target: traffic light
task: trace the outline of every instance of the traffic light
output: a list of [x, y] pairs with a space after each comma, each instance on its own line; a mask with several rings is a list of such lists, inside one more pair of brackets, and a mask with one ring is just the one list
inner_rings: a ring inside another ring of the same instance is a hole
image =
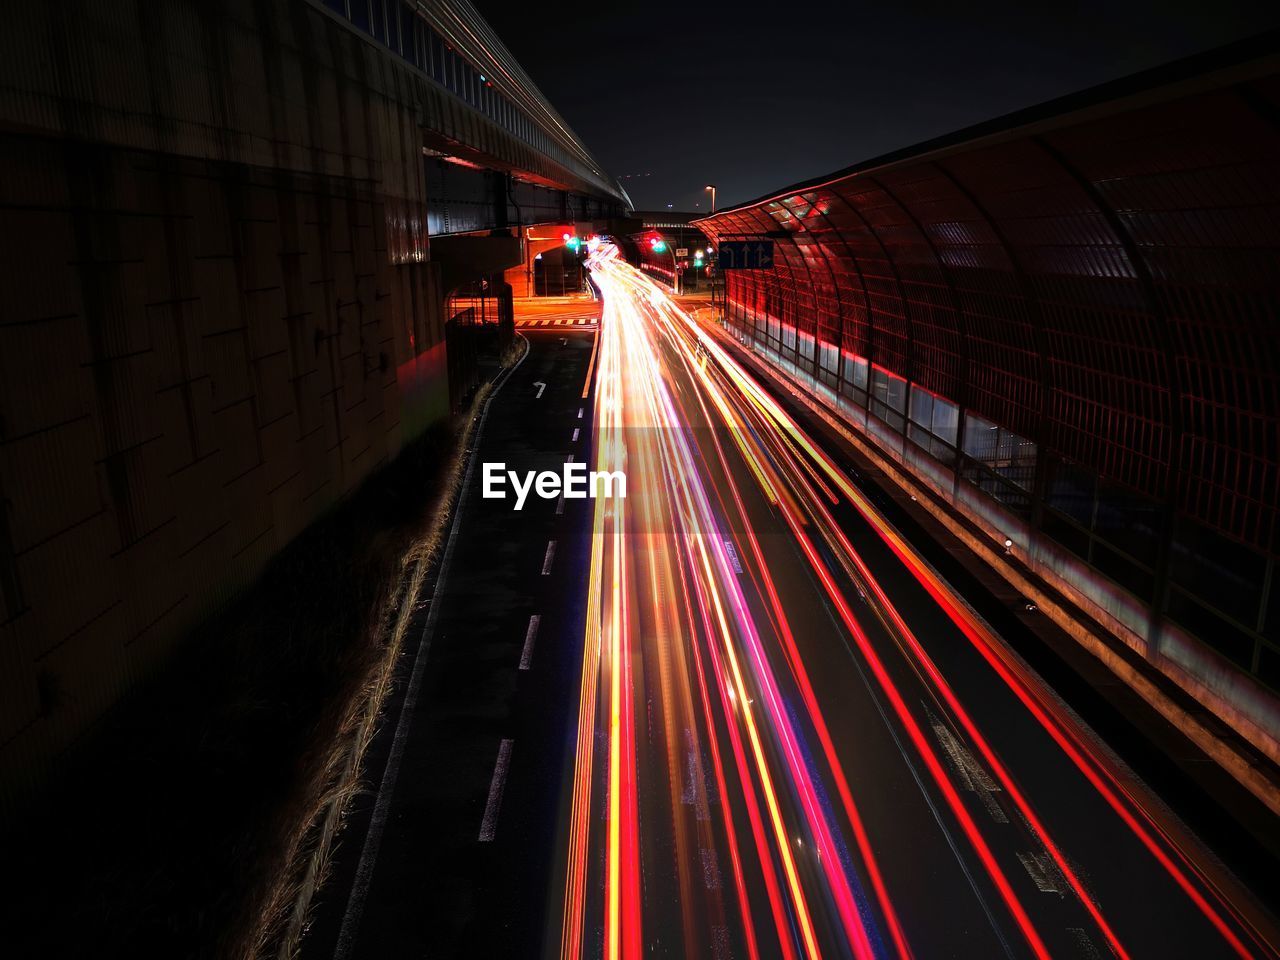
[[664, 240], [655, 238], [651, 242], [651, 247], [654, 252], [659, 253], [665, 252], [666, 248], [666, 244]]

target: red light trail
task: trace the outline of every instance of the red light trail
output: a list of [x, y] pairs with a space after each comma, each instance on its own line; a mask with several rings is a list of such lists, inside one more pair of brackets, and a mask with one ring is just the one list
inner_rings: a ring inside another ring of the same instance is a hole
[[[592, 469], [628, 473], [627, 498], [595, 501], [595, 507], [560, 944], [561, 957], [863, 958], [930, 956], [946, 943], [959, 955], [1058, 957], [1083, 947], [1122, 958], [1150, 956], [1161, 917], [1193, 955], [1275, 956], [1266, 939], [1151, 814], [1067, 715], [880, 515], [836, 463], [726, 349], [719, 332], [702, 328], [608, 245], [594, 242], [590, 265], [605, 302], [596, 348]], [[969, 691], [980, 681], [1010, 703], [1010, 729], [982, 720]], [[982, 676], [950, 676], [937, 655], [968, 649]], [[1114, 870], [1145, 882], [1141, 895], [1109, 876]], [[911, 588], [931, 611], [902, 607]], [[893, 559], [872, 562], [866, 542]]]

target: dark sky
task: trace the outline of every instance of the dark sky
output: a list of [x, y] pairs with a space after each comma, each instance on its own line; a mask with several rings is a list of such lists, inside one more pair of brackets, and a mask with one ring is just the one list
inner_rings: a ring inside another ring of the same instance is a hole
[[718, 184], [718, 207], [748, 200], [780, 187], [983, 120], [1280, 25], [1280, 4], [1258, 0], [1092, 0], [1083, 3], [874, 0], [800, 0], [678, 3], [595, 0], [584, 2], [472, 0], [549, 99], [610, 172], [622, 179], [638, 209], [707, 210], [706, 182]]

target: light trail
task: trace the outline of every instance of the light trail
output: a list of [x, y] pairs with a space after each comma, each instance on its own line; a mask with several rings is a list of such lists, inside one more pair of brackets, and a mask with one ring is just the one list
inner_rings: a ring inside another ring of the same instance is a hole
[[[561, 957], [618, 960], [651, 956], [911, 958], [916, 939], [936, 946], [964, 933], [984, 952], [1005, 941], [997, 924], [1011, 921], [1028, 956], [1052, 958], [1083, 936], [1119, 958], [1139, 957], [1151, 924], [1129, 921], [1135, 905], [1102, 897], [1108, 859], [1081, 870], [1087, 839], [1072, 816], [1043, 810], [1061, 785], [1002, 756], [1010, 738], [982, 728], [919, 634], [836, 516], [846, 503], [927, 595], [955, 634], [979, 653], [989, 683], [1013, 695], [1020, 717], [1044, 732], [1056, 758], [1035, 753], [1080, 799], [1112, 812], [1108, 836], [1131, 838], [1125, 866], [1196, 909], [1180, 916], [1180, 936], [1242, 957], [1275, 954], [1144, 808], [988, 630], [889, 526], [833, 460], [731, 354], [718, 331], [702, 328], [607, 245], [596, 245], [590, 263], [605, 300], [594, 362], [593, 469], [627, 471], [628, 498], [595, 501], [560, 948]], [[936, 721], [986, 766], [1011, 815], [991, 819], [926, 733]], [[971, 904], [946, 917], [941, 935], [897, 890], [919, 889], [914, 860], [923, 857], [937, 876], [969, 877], [971, 887], [940, 888], [938, 898]], [[853, 727], [851, 717], [869, 715], [833, 696], [833, 679], [857, 665], [883, 720]], [[1048, 909], [1021, 858], [1026, 848], [1043, 850], [1068, 899]], [[927, 796], [886, 809], [882, 782], [911, 783]], [[1004, 919], [976, 909], [986, 887], [998, 896]], [[826, 604], [835, 616], [817, 637], [813, 612]], [[847, 597], [856, 591], [868, 608], [857, 614]], [[729, 884], [718, 882], [722, 863], [729, 864]]]

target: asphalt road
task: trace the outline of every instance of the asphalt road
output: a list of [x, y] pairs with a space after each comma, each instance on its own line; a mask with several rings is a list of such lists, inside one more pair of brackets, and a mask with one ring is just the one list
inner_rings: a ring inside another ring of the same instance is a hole
[[303, 954], [315, 957], [907, 957], [1200, 958], [1276, 956], [1265, 911], [888, 524], [843, 467], [708, 333], [604, 247], [592, 263], [605, 302], [598, 332], [529, 328], [530, 353], [492, 402], [475, 456], [519, 470], [557, 469], [568, 455], [627, 475], [627, 498], [530, 502], [523, 511], [479, 497], [479, 466], [461, 508], [455, 545], [422, 625], [422, 675], [415, 689], [408, 674], [369, 762], [372, 790], [355, 808]]
[[[555, 825], [571, 753], [573, 710], [563, 691], [577, 689], [585, 606], [580, 576], [588, 561], [590, 513], [586, 500], [554, 502], [533, 498], [517, 513], [509, 501], [481, 498], [482, 462], [505, 462], [512, 471], [559, 469], [565, 458], [588, 451], [593, 408], [582, 395], [595, 344], [595, 332], [558, 329], [528, 331], [529, 353], [488, 404], [454, 538], [431, 601], [411, 628], [418, 641], [406, 653], [397, 690], [366, 764], [369, 792], [357, 798], [337, 847], [332, 874], [319, 896], [303, 949], [303, 958], [466, 957], [537, 957], [549, 903], [559, 897], [546, 880], [556, 854]], [[420, 648], [420, 676], [412, 679]]]
[[523, 331], [556, 329], [562, 332], [567, 328], [577, 328], [595, 330], [601, 313], [601, 303], [586, 293], [556, 297], [534, 297], [518, 299], [515, 306], [515, 321], [517, 328]]
[[628, 499], [596, 503], [596, 546], [588, 576], [589, 608], [560, 950], [561, 956], [838, 957], [1216, 957], [1273, 955], [1241, 891], [1227, 885], [1163, 809], [884, 522], [844, 472], [726, 351], [606, 248], [594, 261], [594, 277], [604, 294], [594, 444], [601, 469], [627, 469]]

